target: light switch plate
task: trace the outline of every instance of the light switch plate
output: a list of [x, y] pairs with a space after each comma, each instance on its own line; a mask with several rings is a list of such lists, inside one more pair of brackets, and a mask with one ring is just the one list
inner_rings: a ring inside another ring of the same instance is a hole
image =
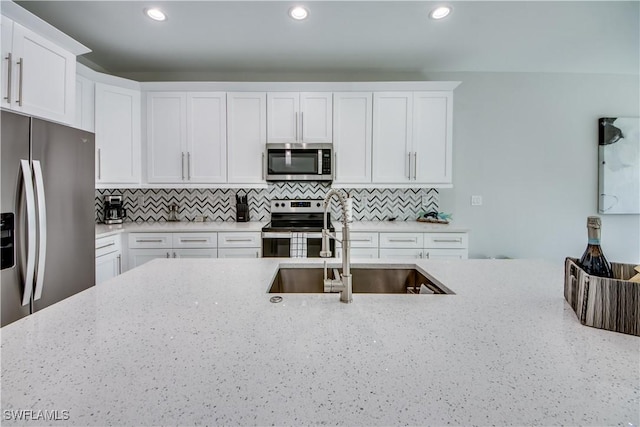
[[471, 205], [474, 206], [481, 206], [482, 204], [482, 196], [480, 195], [472, 195], [471, 198]]

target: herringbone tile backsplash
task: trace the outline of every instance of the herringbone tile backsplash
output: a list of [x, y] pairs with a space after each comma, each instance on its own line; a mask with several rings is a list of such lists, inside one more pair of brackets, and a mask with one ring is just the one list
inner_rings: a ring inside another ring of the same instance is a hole
[[[196, 215], [208, 216], [208, 221], [236, 221], [235, 194], [247, 195], [250, 209], [250, 221], [266, 221], [270, 219], [269, 204], [271, 199], [284, 198], [296, 199], [315, 198], [322, 199], [330, 188], [328, 184], [313, 182], [308, 183], [296, 182], [272, 183], [265, 189], [106, 189], [96, 190], [95, 199], [96, 222], [102, 222], [104, 214], [103, 195], [122, 195], [124, 206], [127, 212], [126, 222], [143, 222], [166, 221], [168, 216], [168, 206], [172, 203], [178, 203], [181, 220], [193, 220]], [[439, 206], [438, 193], [437, 189], [345, 189], [354, 200], [354, 220], [384, 220], [395, 216], [399, 220], [411, 220], [416, 219], [420, 211], [437, 211]], [[341, 215], [336, 200], [332, 204], [332, 218], [340, 219]], [[423, 205], [423, 196], [427, 202]]]

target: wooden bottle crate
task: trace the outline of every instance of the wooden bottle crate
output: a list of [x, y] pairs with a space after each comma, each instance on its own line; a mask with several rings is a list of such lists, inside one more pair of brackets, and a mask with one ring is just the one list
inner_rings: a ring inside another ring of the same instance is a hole
[[582, 324], [587, 326], [640, 336], [640, 283], [629, 282], [629, 280], [635, 273], [633, 264], [612, 263], [614, 278], [610, 279], [587, 274], [578, 264], [578, 260], [574, 258], [565, 258], [564, 296]]

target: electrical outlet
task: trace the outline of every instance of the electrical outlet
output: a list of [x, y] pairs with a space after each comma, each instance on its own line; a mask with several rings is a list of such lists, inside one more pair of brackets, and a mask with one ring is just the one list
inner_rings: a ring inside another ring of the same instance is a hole
[[471, 198], [471, 206], [481, 206], [482, 204], [482, 196], [480, 195], [472, 195]]

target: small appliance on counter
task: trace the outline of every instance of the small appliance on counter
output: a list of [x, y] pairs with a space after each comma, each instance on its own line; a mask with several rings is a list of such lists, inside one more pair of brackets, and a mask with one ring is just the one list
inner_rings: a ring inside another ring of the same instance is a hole
[[239, 196], [236, 193], [236, 222], [249, 222], [249, 208], [248, 204], [247, 195]]
[[122, 224], [124, 219], [126, 216], [126, 209], [123, 208], [122, 196], [111, 195], [107, 196], [104, 196], [104, 224]]
[[179, 206], [174, 201], [169, 207], [169, 211], [168, 220], [166, 221], [173, 222], [178, 222], [180, 221], [179, 212]]

